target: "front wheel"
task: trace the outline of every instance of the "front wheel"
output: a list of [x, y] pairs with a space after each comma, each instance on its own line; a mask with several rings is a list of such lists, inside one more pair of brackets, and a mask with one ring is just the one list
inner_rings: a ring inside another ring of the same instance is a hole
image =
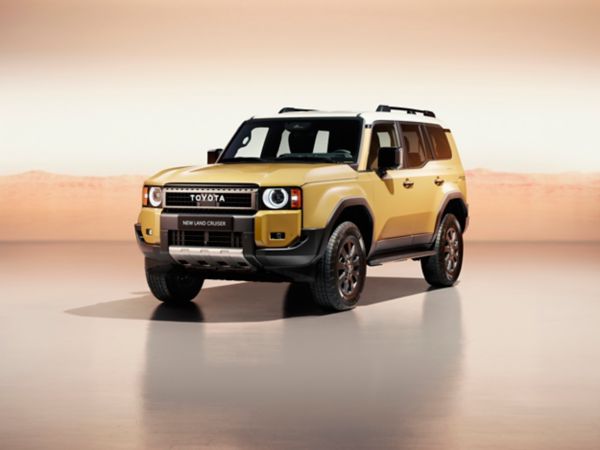
[[443, 219], [437, 233], [434, 246], [435, 254], [431, 256], [421, 259], [421, 266], [423, 274], [426, 280], [431, 286], [442, 287], [452, 286], [458, 278], [462, 267], [463, 257], [463, 240], [461, 227], [459, 222], [453, 214], [446, 214]]
[[358, 301], [364, 285], [366, 276], [366, 254], [364, 242], [360, 230], [353, 222], [342, 222], [334, 231], [330, 237], [324, 254], [317, 264], [315, 279], [310, 286], [313, 298], [318, 305], [327, 309], [339, 311], [352, 309]]
[[204, 279], [186, 271], [182, 268], [174, 266], [166, 270], [157, 270], [153, 268], [146, 261], [146, 275], [147, 283], [153, 295], [159, 300], [168, 304], [184, 304], [189, 302], [197, 296], [203, 284]]

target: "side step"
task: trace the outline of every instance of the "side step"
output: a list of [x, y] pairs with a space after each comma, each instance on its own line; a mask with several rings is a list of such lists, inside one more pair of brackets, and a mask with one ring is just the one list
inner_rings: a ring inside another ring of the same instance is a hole
[[402, 260], [413, 259], [417, 259], [421, 258], [435, 255], [435, 250], [421, 250], [417, 251], [413, 250], [403, 251], [376, 255], [367, 261], [369, 266], [376, 266], [381, 265], [386, 262]]

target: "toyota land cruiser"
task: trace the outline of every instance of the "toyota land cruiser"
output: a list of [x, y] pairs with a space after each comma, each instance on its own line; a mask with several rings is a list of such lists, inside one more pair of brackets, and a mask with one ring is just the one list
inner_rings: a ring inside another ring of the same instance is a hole
[[316, 303], [328, 309], [345, 310], [355, 306], [363, 290], [367, 267], [395, 260], [419, 260], [425, 278], [432, 286], [451, 286], [460, 274], [463, 258], [463, 235], [468, 223], [465, 174], [450, 130], [441, 124], [432, 111], [380, 105], [375, 112], [328, 112], [284, 107], [277, 115], [251, 118], [243, 123], [225, 148], [208, 151], [208, 165], [171, 168], [160, 172], [147, 180], [143, 187], [142, 207], [135, 229], [138, 244], [144, 254], [147, 282], [154, 296], [163, 302], [176, 303], [189, 302], [197, 296], [205, 279], [284, 281], [307, 284]]

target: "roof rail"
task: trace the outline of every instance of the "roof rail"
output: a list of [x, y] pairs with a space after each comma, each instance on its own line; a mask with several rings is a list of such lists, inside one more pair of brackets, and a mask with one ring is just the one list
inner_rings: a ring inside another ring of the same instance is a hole
[[317, 111], [314, 109], [308, 109], [292, 107], [284, 107], [278, 111], [279, 114], [283, 113], [292, 112], [300, 112]]
[[393, 110], [398, 110], [407, 112], [409, 114], [415, 114], [419, 113], [425, 116], [431, 117], [435, 118], [436, 116], [434, 112], [427, 110], [423, 110], [412, 108], [394, 106], [382, 105], [378, 105], [376, 112], [389, 112]]

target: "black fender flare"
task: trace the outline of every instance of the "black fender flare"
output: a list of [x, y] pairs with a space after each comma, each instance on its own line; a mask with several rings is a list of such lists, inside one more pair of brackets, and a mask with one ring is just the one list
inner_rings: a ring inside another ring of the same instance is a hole
[[434, 230], [434, 239], [437, 234], [438, 229], [443, 218], [443, 214], [446, 209], [451, 201], [455, 200], [459, 200], [464, 210], [465, 216], [465, 226], [462, 232], [465, 233], [468, 223], [469, 214], [468, 211], [468, 205], [465, 201], [464, 197], [461, 192], [452, 192], [445, 195], [437, 214]]
[[344, 211], [350, 207], [361, 206], [365, 208], [368, 214], [368, 218], [370, 222], [372, 230], [372, 234], [370, 237], [371, 249], [375, 240], [374, 214], [366, 199], [362, 197], [349, 197], [340, 200], [335, 207], [328, 220], [319, 250], [319, 257], [321, 257], [327, 245], [329, 238], [333, 232], [333, 228], [335, 224]]

